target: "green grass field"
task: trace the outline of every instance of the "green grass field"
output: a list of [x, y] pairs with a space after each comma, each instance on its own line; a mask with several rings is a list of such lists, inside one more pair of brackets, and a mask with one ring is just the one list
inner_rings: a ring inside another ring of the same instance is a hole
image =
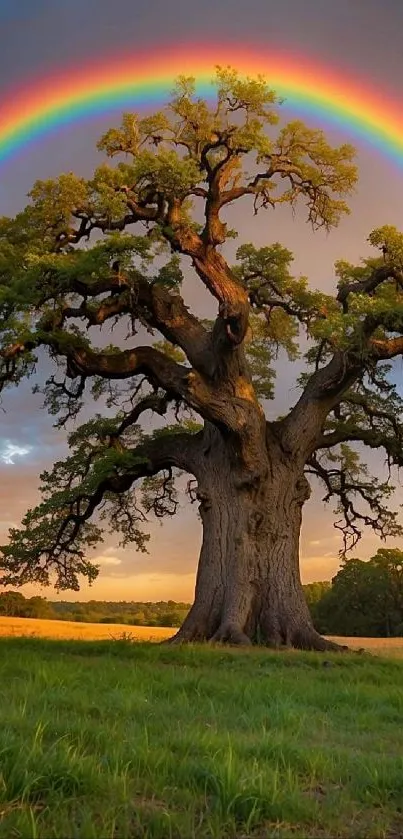
[[183, 649], [124, 641], [81, 642], [0, 638], [0, 837], [100, 839], [222, 837], [355, 837], [397, 839], [403, 835], [403, 661], [353, 654], [328, 657], [329, 667], [321, 655], [192, 647]]

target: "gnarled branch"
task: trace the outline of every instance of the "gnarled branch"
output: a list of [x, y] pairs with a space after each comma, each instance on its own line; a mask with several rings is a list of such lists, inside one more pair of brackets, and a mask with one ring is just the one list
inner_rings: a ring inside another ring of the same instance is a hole
[[[397, 513], [388, 508], [386, 501], [394, 489], [387, 483], [381, 483], [374, 478], [366, 478], [366, 470], [361, 468], [362, 476], [353, 473], [346, 467], [335, 468], [332, 463], [325, 464], [316, 453], [310, 457], [307, 463], [306, 474], [313, 475], [319, 478], [325, 487], [326, 493], [323, 500], [326, 504], [331, 498], [337, 499], [337, 506], [335, 512], [342, 514], [342, 520], [336, 521], [334, 526], [343, 533], [343, 546], [342, 555], [353, 549], [361, 537], [363, 525], [371, 527], [380, 538], [384, 539], [388, 536], [401, 536], [403, 529], [397, 520]], [[363, 503], [363, 509], [357, 508], [357, 499]]]
[[[170, 470], [174, 467], [196, 473], [198, 462], [202, 454], [201, 435], [181, 432], [143, 439], [133, 448], [122, 453], [116, 451], [113, 439], [104, 444], [89, 445], [87, 439], [67, 461], [56, 464], [51, 474], [42, 476], [45, 480], [45, 500], [25, 517], [22, 530], [11, 530], [11, 543], [3, 548], [0, 568], [3, 572], [0, 583], [17, 586], [32, 580], [48, 586], [52, 574], [56, 574], [56, 587], [79, 589], [78, 577], [83, 574], [91, 581], [97, 576], [98, 570], [85, 556], [87, 546], [94, 546], [102, 538], [99, 528], [88, 523], [95, 511], [105, 504], [129, 492], [136, 481], [155, 475], [163, 470]], [[140, 550], [144, 550], [145, 537], [138, 525], [140, 517], [132, 506], [130, 536]], [[112, 524], [118, 520], [112, 508]]]

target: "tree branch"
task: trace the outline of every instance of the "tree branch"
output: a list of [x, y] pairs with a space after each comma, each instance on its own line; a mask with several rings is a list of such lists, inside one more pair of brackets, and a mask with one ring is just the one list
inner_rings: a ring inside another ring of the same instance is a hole
[[344, 313], [347, 313], [349, 308], [349, 296], [355, 294], [366, 294], [370, 297], [382, 283], [389, 279], [394, 279], [401, 285], [403, 285], [403, 272], [390, 265], [384, 265], [375, 269], [370, 276], [360, 281], [356, 281], [348, 283], [344, 283], [340, 285], [336, 299], [342, 306]]
[[345, 442], [360, 442], [372, 449], [378, 449], [383, 448], [387, 455], [389, 465], [403, 466], [403, 427], [399, 420], [401, 409], [400, 399], [392, 390], [386, 396], [382, 398], [374, 393], [362, 393], [354, 391], [344, 396], [342, 402], [338, 407], [334, 422], [330, 422], [330, 426], [336, 426], [334, 430], [326, 431], [318, 440], [317, 449], [329, 449]]
[[373, 354], [374, 360], [384, 360], [391, 359], [403, 354], [403, 337], [395, 337], [397, 338], [381, 339], [371, 339], [370, 344]]
[[[104, 501], [110, 504], [114, 497], [128, 492], [136, 481], [155, 475], [162, 470], [174, 467], [195, 473], [202, 453], [201, 435], [182, 432], [148, 438], [123, 455], [115, 454], [113, 441], [106, 446], [89, 446], [87, 439], [68, 460], [57, 464], [50, 475], [45, 474], [45, 486], [42, 490], [48, 497], [36, 508], [28, 512], [21, 530], [11, 530], [11, 543], [3, 548], [0, 567], [3, 571], [1, 584], [16, 585], [34, 581], [49, 586], [51, 573], [56, 572], [58, 588], [79, 590], [78, 576], [84, 575], [91, 581], [97, 576], [98, 570], [85, 556], [85, 546], [96, 544], [102, 538], [99, 528], [87, 523]], [[138, 518], [134, 511], [129, 536], [143, 551], [145, 537], [138, 529]], [[111, 522], [116, 521], [112, 507]]]
[[146, 376], [150, 383], [167, 391], [174, 393], [183, 398], [188, 398], [188, 383], [189, 369], [171, 360], [163, 353], [153, 347], [143, 346], [114, 353], [102, 352], [96, 352], [89, 348], [74, 346], [73, 340], [70, 345], [65, 343], [66, 333], [59, 337], [54, 333], [48, 336], [43, 337], [41, 343], [48, 346], [58, 355], [67, 358], [70, 378], [74, 378], [79, 375], [88, 376], [97, 376], [114, 380], [119, 380], [142, 374]]
[[[307, 463], [306, 473], [317, 476], [322, 482], [327, 490], [323, 500], [326, 504], [333, 497], [338, 499], [338, 505], [335, 511], [341, 513], [343, 517], [342, 521], [337, 521], [334, 526], [343, 533], [343, 555], [354, 548], [361, 537], [361, 525], [370, 526], [383, 540], [388, 536], [400, 536], [403, 531], [402, 527], [397, 521], [397, 513], [389, 509], [385, 501], [390, 496], [392, 489], [388, 483], [380, 483], [374, 478], [365, 480], [358, 477], [357, 470], [350, 472], [347, 467], [336, 468], [331, 464], [325, 466], [316, 455], [312, 455]], [[359, 510], [356, 505], [356, 497], [364, 503], [364, 510]], [[361, 468], [361, 473], [365, 476], [365, 469]]]
[[62, 311], [63, 319], [76, 318], [84, 318], [88, 325], [102, 325], [107, 320], [120, 315], [127, 314], [138, 318], [152, 328], [156, 328], [165, 338], [184, 351], [191, 365], [198, 371], [207, 375], [213, 375], [215, 363], [211, 335], [194, 315], [190, 313], [179, 293], [174, 293], [155, 283], [139, 278], [133, 282], [129, 277], [112, 275], [110, 280], [88, 286], [79, 281], [72, 281], [72, 290], [91, 297], [102, 293], [113, 292], [110, 296], [102, 300], [96, 308], [85, 301], [78, 307], [65, 306]]

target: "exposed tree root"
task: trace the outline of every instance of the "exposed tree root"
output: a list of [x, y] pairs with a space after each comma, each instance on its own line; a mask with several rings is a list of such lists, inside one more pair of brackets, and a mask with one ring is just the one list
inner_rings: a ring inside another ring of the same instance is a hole
[[236, 624], [229, 622], [225, 622], [220, 625], [218, 629], [214, 634], [211, 639], [212, 642], [221, 643], [237, 646], [250, 646], [252, 642], [248, 635]]
[[291, 637], [285, 643], [279, 636], [260, 638], [259, 642], [254, 642], [242, 629], [239, 625], [227, 621], [222, 623], [213, 634], [207, 636], [206, 625], [195, 624], [182, 627], [172, 638], [164, 640], [162, 644], [176, 645], [201, 642], [207, 643], [249, 647], [253, 645], [278, 649], [293, 648], [307, 651], [328, 652], [346, 652], [349, 648], [325, 638], [309, 627], [294, 632]]

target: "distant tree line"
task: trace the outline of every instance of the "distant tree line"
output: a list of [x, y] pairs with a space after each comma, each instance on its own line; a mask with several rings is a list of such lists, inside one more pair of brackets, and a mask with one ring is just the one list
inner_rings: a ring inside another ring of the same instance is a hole
[[85, 602], [49, 601], [45, 598], [38, 596], [26, 598], [19, 592], [13, 591], [6, 591], [0, 594], [0, 615], [62, 620], [92, 623], [123, 624], [132, 625], [176, 627], [180, 626], [189, 611], [191, 604], [172, 601], [149, 602], [101, 601], [92, 600]]
[[315, 626], [319, 632], [328, 635], [337, 635], [371, 637], [394, 637], [403, 636], [403, 551], [396, 549], [380, 549], [368, 562], [355, 558], [344, 561], [340, 570], [331, 582], [313, 583], [304, 587], [305, 593]]
[[[312, 583], [304, 586], [305, 594], [316, 629], [326, 635], [381, 637], [403, 636], [403, 552], [398, 549], [379, 549], [371, 559], [366, 561], [355, 558], [344, 561], [340, 570], [332, 580]], [[177, 627], [182, 624], [192, 604], [169, 600], [157, 602], [128, 602], [122, 601], [52, 602], [43, 597], [37, 596], [26, 598], [18, 591], [6, 591], [0, 594], [0, 615], [75, 621], [90, 623], [124, 624], [134, 626], [154, 626]]]

